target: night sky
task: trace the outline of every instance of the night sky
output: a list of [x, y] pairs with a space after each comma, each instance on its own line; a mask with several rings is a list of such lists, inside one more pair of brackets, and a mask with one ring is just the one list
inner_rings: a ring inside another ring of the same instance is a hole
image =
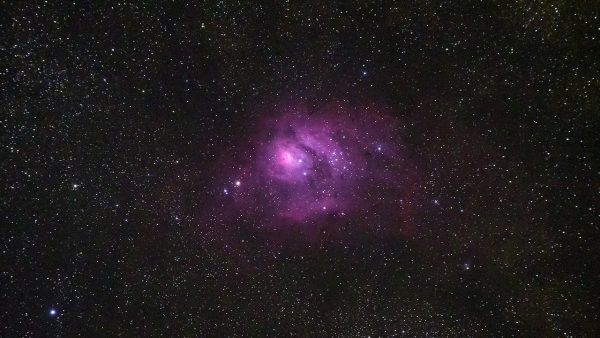
[[187, 5], [148, 0], [130, 3], [16, 1], [0, 5], [0, 64], [1, 142], [0, 337], [159, 337], [197, 336], [402, 337], [591, 337], [600, 335], [600, 7], [596, 1], [562, 0], [526, 1], [266, 1], [212, 1]]

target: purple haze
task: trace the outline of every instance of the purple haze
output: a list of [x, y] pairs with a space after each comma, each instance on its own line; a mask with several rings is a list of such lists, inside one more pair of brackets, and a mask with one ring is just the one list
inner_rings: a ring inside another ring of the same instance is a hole
[[250, 135], [247, 149], [242, 149], [248, 156], [246, 164], [234, 170], [227, 179], [229, 185], [224, 190], [233, 200], [238, 212], [247, 217], [252, 217], [257, 225], [276, 228], [290, 224], [315, 224], [321, 219], [341, 219], [355, 217], [370, 219], [384, 227], [407, 228], [412, 208], [410, 198], [418, 181], [414, 164], [410, 160], [403, 146], [401, 136], [404, 128], [383, 109], [372, 107], [351, 108], [338, 104], [331, 104], [315, 110], [299, 106], [287, 107], [273, 117], [260, 121], [258, 130]]

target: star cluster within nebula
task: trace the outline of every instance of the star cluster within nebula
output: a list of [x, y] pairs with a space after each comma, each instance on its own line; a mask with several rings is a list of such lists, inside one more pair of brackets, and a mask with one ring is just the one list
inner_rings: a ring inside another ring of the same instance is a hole
[[385, 109], [371, 106], [350, 108], [342, 104], [333, 103], [312, 109], [300, 105], [286, 106], [272, 116], [257, 123], [256, 131], [249, 134], [248, 149], [242, 151], [249, 156], [244, 166], [232, 172], [229, 181], [234, 183], [232, 189], [225, 189], [226, 195], [233, 199], [233, 204], [241, 214], [255, 218], [256, 225], [274, 228], [296, 224], [302, 225], [317, 224], [320, 228], [340, 223], [335, 221], [351, 217], [373, 217], [377, 226], [401, 231], [411, 228], [411, 196], [418, 181], [414, 164], [402, 144], [402, 127], [399, 121], [391, 117]]

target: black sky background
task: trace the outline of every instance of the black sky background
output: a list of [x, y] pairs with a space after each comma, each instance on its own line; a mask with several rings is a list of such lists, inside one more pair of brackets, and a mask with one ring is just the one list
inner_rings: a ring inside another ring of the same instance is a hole
[[[1, 309], [1, 336], [444, 336], [595, 336], [600, 332], [598, 314], [599, 129], [600, 24], [598, 4], [592, 1], [514, 1], [437, 1], [195, 2], [187, 5], [152, 1], [107, 4], [22, 2], [2, 3], [0, 46], [2, 177]], [[292, 237], [275, 240], [257, 230], [249, 219], [224, 217], [228, 206], [219, 201], [219, 174], [233, 168], [221, 158], [247, 159], [248, 134], [280, 99], [317, 107], [338, 100], [353, 105], [384, 104], [404, 126], [402, 134], [423, 179], [411, 202], [415, 207], [415, 229], [408, 234], [390, 234], [360, 217], [349, 222], [343, 236], [322, 236], [315, 241]]]

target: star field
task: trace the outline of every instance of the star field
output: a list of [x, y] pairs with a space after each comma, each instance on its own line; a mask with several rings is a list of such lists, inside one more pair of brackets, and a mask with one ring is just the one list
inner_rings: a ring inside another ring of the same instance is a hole
[[122, 336], [127, 337], [249, 336], [352, 337], [594, 337], [600, 333], [599, 305], [600, 143], [600, 10], [593, 1], [504, 1], [415, 1], [390, 3], [378, 1], [274, 2], [208, 1], [183, 4], [152, 1], [101, 3], [18, 2], [1, 4], [0, 67], [2, 210], [0, 337]]

